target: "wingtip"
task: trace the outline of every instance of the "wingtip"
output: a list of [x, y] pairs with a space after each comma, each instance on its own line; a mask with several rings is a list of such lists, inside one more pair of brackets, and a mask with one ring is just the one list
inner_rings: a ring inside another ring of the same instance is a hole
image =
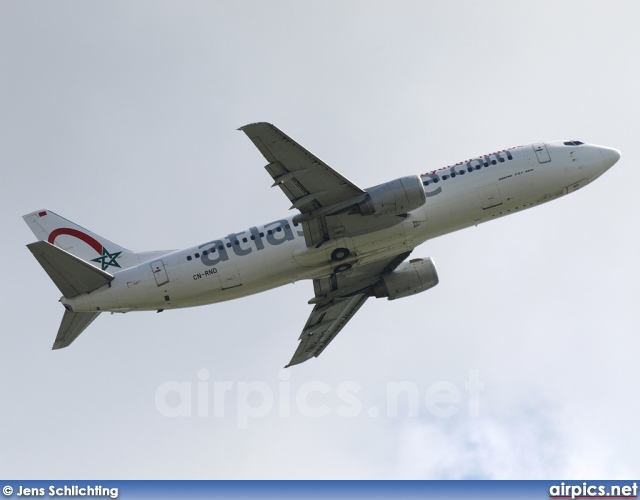
[[240, 127], [236, 130], [246, 132], [245, 128], [246, 129], [257, 126], [268, 126], [273, 127], [272, 123], [266, 122], [253, 122]]
[[260, 122], [255, 122], [253, 123], [246, 124], [242, 126], [237, 129], [239, 131], [243, 131], [247, 128], [257, 124]]

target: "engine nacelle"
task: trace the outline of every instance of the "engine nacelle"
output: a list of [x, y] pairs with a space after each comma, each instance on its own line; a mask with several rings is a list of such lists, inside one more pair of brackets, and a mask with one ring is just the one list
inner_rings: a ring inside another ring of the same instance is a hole
[[376, 298], [386, 297], [390, 300], [405, 297], [425, 291], [437, 285], [439, 280], [435, 266], [431, 258], [416, 258], [402, 264], [389, 274], [383, 276], [381, 280], [372, 287], [372, 291]]
[[362, 202], [358, 203], [358, 212], [362, 215], [397, 215], [406, 213], [423, 205], [426, 200], [426, 196], [423, 184], [418, 175], [399, 178], [392, 181], [375, 187], [368, 191], [367, 196]]

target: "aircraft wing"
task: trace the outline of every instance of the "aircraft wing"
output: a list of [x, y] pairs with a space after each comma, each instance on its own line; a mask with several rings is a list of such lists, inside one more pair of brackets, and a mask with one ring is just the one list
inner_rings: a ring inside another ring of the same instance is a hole
[[268, 162], [265, 168], [274, 180], [273, 187], [278, 185], [291, 202], [291, 209], [297, 209], [302, 213], [293, 219], [302, 224], [307, 246], [317, 246], [328, 240], [344, 235], [345, 231], [352, 234], [377, 230], [387, 225], [395, 224], [398, 220], [386, 221], [377, 217], [375, 228], [370, 227], [373, 222], [359, 216], [344, 215], [366, 197], [367, 193], [297, 143], [270, 123], [253, 123], [241, 128], [262, 154]]
[[304, 362], [313, 357], [318, 357], [327, 346], [331, 342], [365, 302], [369, 296], [373, 295], [371, 288], [379, 281], [382, 274], [392, 271], [404, 260], [409, 256], [410, 252], [406, 252], [389, 259], [385, 259], [369, 264], [357, 267], [341, 273], [333, 274], [328, 277], [314, 280], [315, 297], [309, 302], [315, 304], [314, 308], [299, 337], [300, 343], [287, 367]]
[[301, 334], [299, 345], [287, 367], [301, 363], [313, 357], [319, 356], [326, 347], [335, 337], [369, 297], [363, 294], [359, 294], [352, 297], [341, 299], [335, 299], [325, 305], [316, 305], [313, 310]]
[[265, 168], [274, 180], [274, 186], [279, 186], [292, 203], [291, 208], [297, 208], [303, 213], [309, 213], [319, 208], [338, 204], [344, 201], [349, 200], [359, 195], [365, 195], [364, 191], [341, 175], [271, 124], [262, 122], [246, 125], [240, 129], [247, 135], [269, 163]]

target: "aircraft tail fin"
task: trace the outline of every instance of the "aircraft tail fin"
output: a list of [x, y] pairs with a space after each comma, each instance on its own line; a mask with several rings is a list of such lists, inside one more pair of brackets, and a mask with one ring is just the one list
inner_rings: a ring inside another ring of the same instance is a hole
[[97, 312], [84, 312], [76, 313], [66, 310], [62, 320], [54, 343], [52, 347], [53, 350], [64, 348], [70, 345], [97, 317], [101, 313]]
[[118, 272], [119, 270], [129, 268], [167, 253], [167, 251], [158, 251], [137, 253], [129, 250], [58, 215], [50, 210], [43, 209], [23, 216], [25, 221], [39, 241], [45, 241], [62, 249], [71, 254], [104, 271]]
[[95, 267], [70, 253], [55, 246], [46, 241], [39, 241], [26, 245], [58, 288], [66, 298], [72, 298], [82, 294], [91, 292], [109, 283], [114, 279], [113, 275]]

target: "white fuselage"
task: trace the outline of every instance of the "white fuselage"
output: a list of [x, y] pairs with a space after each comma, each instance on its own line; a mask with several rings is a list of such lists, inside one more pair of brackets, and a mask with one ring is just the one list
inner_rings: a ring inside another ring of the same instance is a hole
[[[615, 150], [587, 144], [572, 146], [559, 141], [518, 147], [466, 161], [421, 175], [427, 197], [424, 205], [412, 211], [395, 226], [358, 236], [346, 236], [339, 243], [352, 252], [346, 262], [355, 265], [364, 264], [410, 251], [427, 240], [546, 202], [573, 191], [594, 180], [615, 163], [619, 156]], [[258, 226], [192, 247], [167, 253], [158, 258], [115, 273], [115, 279], [107, 286], [72, 299], [60, 299], [75, 312], [154, 310], [188, 307], [224, 301], [260, 292], [303, 279], [321, 278], [332, 273], [335, 265], [330, 256], [339, 244], [330, 241], [317, 248], [307, 248], [301, 227], [288, 218]]]

